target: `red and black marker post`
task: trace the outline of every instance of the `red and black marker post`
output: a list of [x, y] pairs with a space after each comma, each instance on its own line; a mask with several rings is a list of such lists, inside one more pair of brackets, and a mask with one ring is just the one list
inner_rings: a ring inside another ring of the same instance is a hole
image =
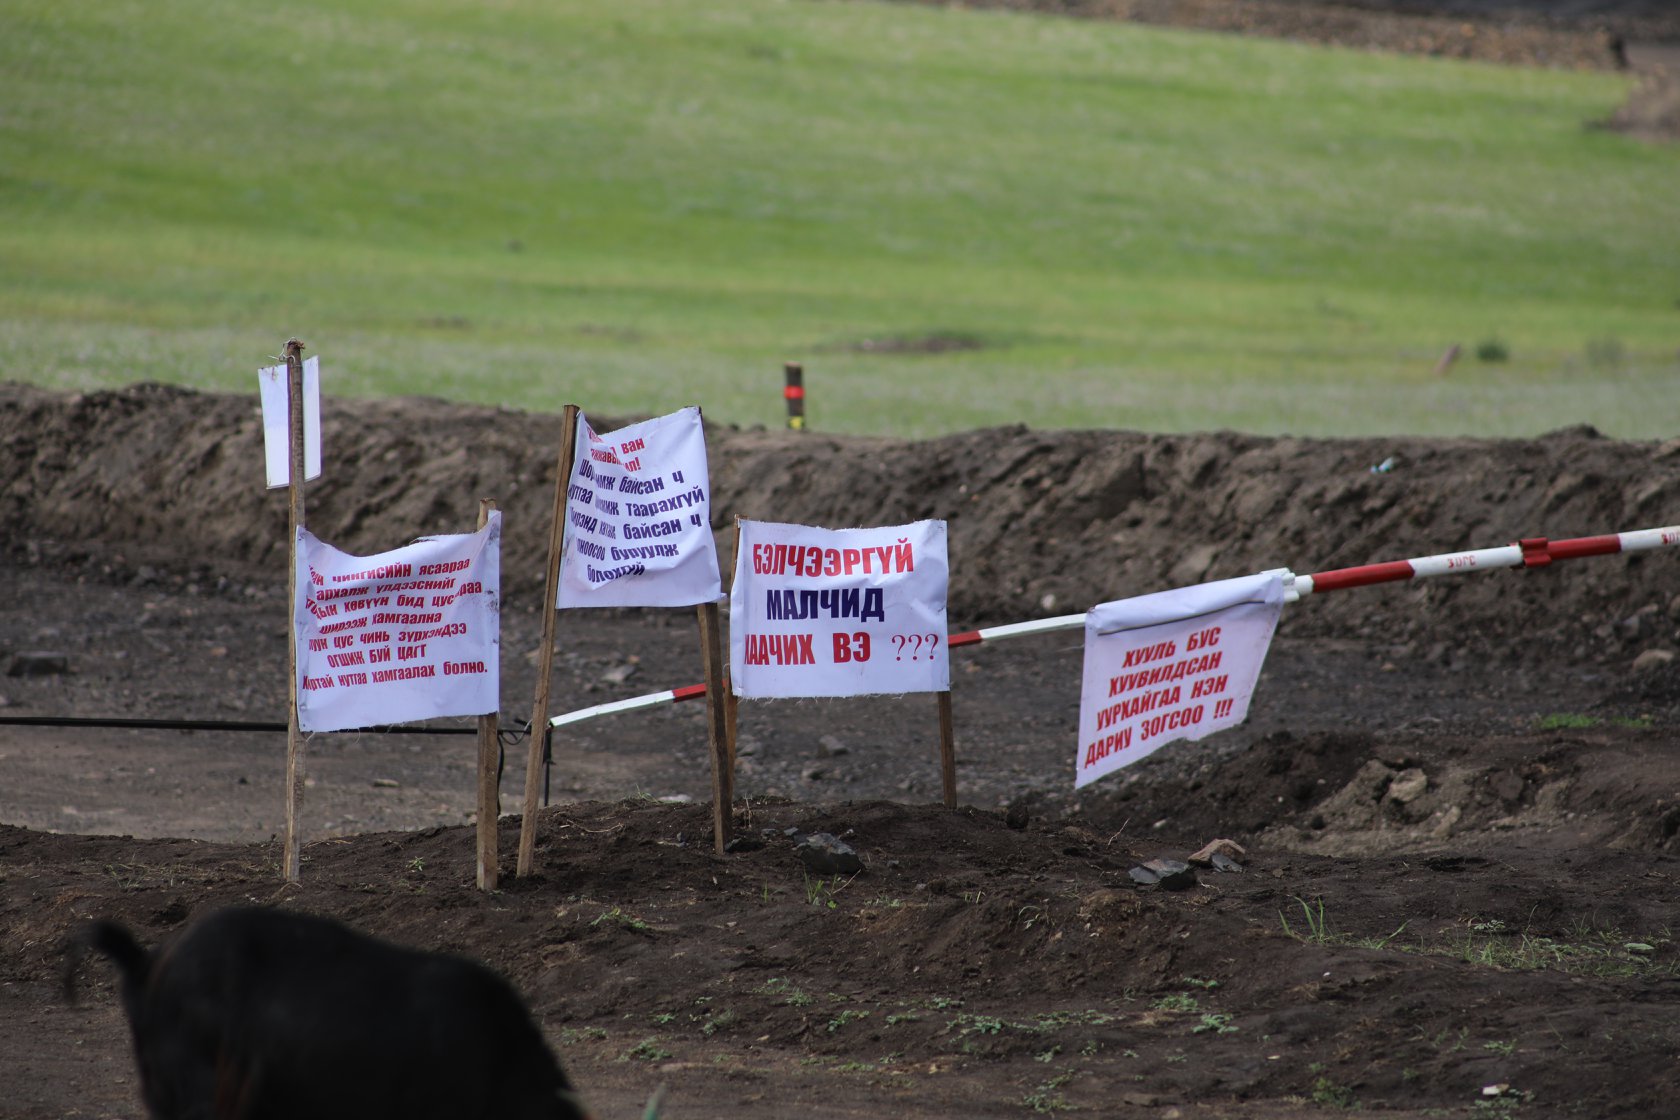
[[804, 430], [804, 393], [802, 364], [788, 361], [784, 366], [785, 378], [784, 396], [787, 404], [788, 427], [793, 430]]

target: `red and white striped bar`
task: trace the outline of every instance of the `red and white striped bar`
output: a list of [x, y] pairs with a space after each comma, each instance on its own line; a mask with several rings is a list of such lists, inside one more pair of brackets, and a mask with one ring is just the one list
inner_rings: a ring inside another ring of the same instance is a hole
[[[1544, 567], [1556, 561], [1647, 550], [1680, 545], [1680, 525], [1553, 541], [1543, 538], [1527, 538], [1508, 546], [1393, 561], [1298, 576], [1283, 568], [1287, 603], [1312, 595], [1382, 583], [1496, 569]], [[946, 641], [950, 648], [1083, 627], [1085, 615], [1080, 613], [951, 634]], [[600, 716], [703, 697], [707, 686], [700, 684], [594, 706], [557, 716], [548, 721], [552, 727], [581, 722]]]
[[598, 705], [555, 716], [549, 720], [549, 727], [558, 727], [612, 714], [703, 697], [708, 688], [703, 683]]
[[1673, 526], [1589, 537], [1550, 541], [1545, 538], [1528, 538], [1504, 547], [1445, 554], [1340, 569], [1311, 575], [1293, 576], [1286, 598], [1290, 603], [1310, 595], [1382, 583], [1493, 569], [1545, 567], [1555, 561], [1654, 549], [1680, 544], [1680, 527]]

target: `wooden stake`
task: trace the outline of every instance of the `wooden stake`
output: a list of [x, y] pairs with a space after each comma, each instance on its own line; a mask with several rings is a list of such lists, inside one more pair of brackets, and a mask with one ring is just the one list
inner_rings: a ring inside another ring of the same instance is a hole
[[[493, 712], [478, 718], [477, 844], [477, 885], [481, 890], [494, 891], [498, 884], [498, 823], [500, 803], [499, 795], [498, 736], [499, 713]], [[482, 532], [497, 507], [494, 499], [480, 499], [477, 529]]]
[[732, 775], [737, 762], [737, 737], [739, 698], [733, 693], [732, 687], [726, 680], [725, 684], [726, 698], [726, 724], [729, 761]]
[[301, 864], [301, 831], [299, 819], [304, 779], [303, 741], [300, 733], [297, 700], [297, 649], [296, 602], [298, 590], [296, 572], [298, 530], [305, 525], [305, 438], [302, 353], [304, 345], [293, 337], [286, 342], [284, 349], [288, 380], [289, 464], [288, 488], [289, 498], [288, 635], [288, 731], [286, 769], [286, 825], [283, 871], [286, 882], [298, 883]]
[[538, 788], [541, 780], [543, 747], [548, 740], [548, 715], [557, 614], [558, 589], [568, 492], [576, 448], [579, 407], [568, 403], [564, 408], [561, 446], [559, 455], [546, 583], [543, 630], [524, 790], [521, 831], [516, 873], [520, 878], [530, 875], [534, 861]]
[[952, 695], [948, 689], [937, 693], [940, 728], [940, 754], [944, 804], [947, 809], [957, 808]]
[[714, 842], [717, 854], [722, 855], [732, 835], [733, 759], [724, 682], [720, 613], [718, 603], [712, 602], [697, 605], [704, 670], [707, 689], [708, 735], [713, 765]]

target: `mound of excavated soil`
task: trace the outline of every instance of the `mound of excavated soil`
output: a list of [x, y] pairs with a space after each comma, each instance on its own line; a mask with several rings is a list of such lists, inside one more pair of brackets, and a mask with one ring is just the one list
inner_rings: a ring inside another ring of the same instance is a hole
[[[1671, 524], [1680, 505], [1680, 443], [1617, 442], [1580, 427], [1530, 441], [1454, 439], [1315, 440], [1218, 433], [1184, 435], [996, 429], [919, 442], [710, 427], [714, 523], [727, 567], [735, 517], [843, 527], [941, 517], [950, 524], [952, 625], [962, 627], [1082, 611], [1099, 601], [1282, 566], [1304, 573], [1546, 537], [1557, 539]], [[0, 536], [12, 552], [52, 557], [98, 550], [101, 568], [186, 567], [198, 583], [268, 579], [285, 570], [285, 494], [263, 491], [260, 415], [253, 397], [199, 394], [155, 385], [71, 397], [13, 384], [0, 386]], [[505, 513], [503, 576], [510, 601], [537, 595], [545, 567], [560, 423], [555, 417], [409, 399], [325, 403], [323, 422], [328, 471], [308, 492], [307, 522], [319, 537], [356, 554], [383, 551], [423, 533], [466, 531], [481, 497], [496, 497]], [[1506, 661], [1629, 657], [1675, 637], [1671, 609], [1680, 610], [1680, 567], [1638, 554], [1323, 595], [1292, 612], [1292, 634], [1430, 645]]]
[[[285, 718], [285, 497], [264, 491], [256, 400], [147, 386], [80, 397], [0, 384], [0, 662], [26, 650], [56, 651], [66, 671], [1, 679], [0, 776], [0, 1113], [21, 1120], [139, 1115], [134, 1069], [106, 968], [84, 970], [85, 1005], [70, 1008], [56, 990], [60, 942], [80, 919], [116, 916], [156, 943], [217, 905], [254, 900], [335, 915], [385, 937], [483, 958], [512, 977], [600, 1116], [635, 1116], [654, 1083], [668, 1085], [668, 1117], [1007, 1117], [1074, 1109], [1098, 1116], [1293, 1118], [1353, 1107], [1389, 1115], [1657, 1117], [1680, 1092], [1680, 960], [1671, 913], [1680, 874], [1680, 673], [1674, 661], [1680, 556], [1667, 550], [1329, 594], [1287, 608], [1245, 727], [1165, 751], [1075, 795], [1070, 784], [1080, 658], [1078, 633], [986, 644], [952, 657], [960, 810], [940, 807], [934, 709], [925, 696], [741, 706], [735, 827], [762, 847], [713, 856], [705, 712], [684, 704], [577, 725], [556, 738], [551, 807], [540, 812], [535, 877], [512, 877], [517, 816], [502, 821], [500, 893], [472, 888], [474, 740], [417, 734], [316, 736], [307, 744], [302, 883], [279, 881], [284, 736], [245, 731], [20, 726], [13, 717]], [[1080, 611], [1097, 600], [1286, 564], [1300, 570], [1680, 522], [1680, 445], [1612, 441], [1582, 428], [1531, 441], [1347, 441], [1002, 429], [919, 442], [710, 428], [715, 523], [727, 556], [734, 515], [842, 526], [940, 516], [950, 522], [952, 627]], [[362, 554], [470, 525], [481, 496], [504, 508], [503, 727], [517, 731], [534, 691], [559, 420], [421, 399], [326, 404], [326, 477], [308, 490], [308, 523], [325, 540]], [[555, 711], [698, 680], [696, 628], [684, 611], [571, 611], [560, 618]], [[1140, 885], [1127, 872], [1145, 859], [1183, 856], [1218, 835], [1247, 846], [1247, 867], [1174, 892]], [[834, 832], [860, 851], [866, 870], [852, 879], [806, 871], [788, 830]], [[519, 807], [526, 742], [513, 736], [503, 810]]]
[[979, 0], [963, 6], [1005, 8], [1084, 18], [1123, 20], [1170, 27], [1283, 38], [1338, 47], [1467, 59], [1505, 64], [1588, 69], [1623, 69], [1629, 65], [1628, 42], [1680, 40], [1680, 12], [1658, 0], [1341, 0]]

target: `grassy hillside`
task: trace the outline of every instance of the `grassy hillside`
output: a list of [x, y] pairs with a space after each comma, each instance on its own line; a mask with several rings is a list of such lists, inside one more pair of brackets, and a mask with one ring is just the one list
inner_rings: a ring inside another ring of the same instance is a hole
[[[595, 413], [656, 412], [695, 402], [722, 421], [779, 423], [781, 361], [805, 360], [813, 427], [918, 434], [1022, 419], [1037, 425], [1351, 433], [1410, 431], [1527, 434], [1583, 420], [1628, 437], [1680, 432], [1680, 153], [1592, 129], [1626, 93], [1617, 77], [1486, 67], [1040, 17], [820, 0], [613, 0], [228, 2], [221, 0], [0, 1], [0, 377], [91, 387], [148, 378], [239, 390], [289, 333], [307, 341], [339, 394], [428, 393], [546, 410], [573, 399]], [[1432, 375], [1436, 357], [1453, 341], [1467, 353], [1447, 378]]]

